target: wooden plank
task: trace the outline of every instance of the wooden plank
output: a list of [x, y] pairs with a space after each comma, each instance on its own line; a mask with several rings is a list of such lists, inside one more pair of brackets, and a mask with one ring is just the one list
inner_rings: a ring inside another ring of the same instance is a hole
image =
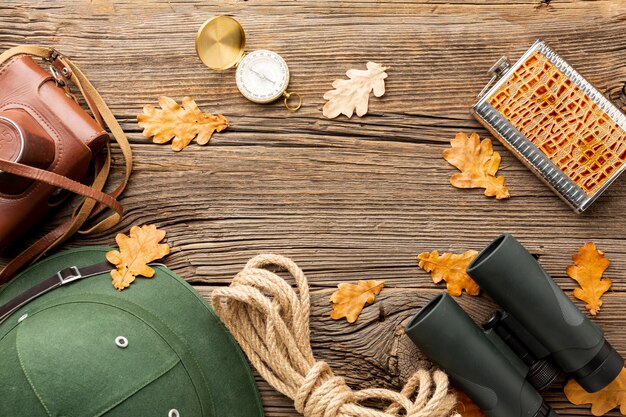
[[[154, 223], [166, 229], [173, 252], [166, 263], [206, 295], [216, 286], [226, 285], [252, 255], [270, 251], [289, 255], [305, 270], [315, 291], [312, 315], [313, 345], [317, 357], [326, 360], [355, 387], [397, 387], [419, 361], [417, 353], [399, 332], [403, 322], [439, 288], [417, 266], [415, 256], [424, 250], [459, 251], [479, 249], [503, 231], [513, 232], [568, 292], [575, 284], [564, 273], [578, 247], [593, 239], [613, 263], [606, 274], [615, 282], [598, 319], [619, 351], [626, 354], [626, 340], [622, 337], [626, 280], [625, 226], [620, 222], [626, 207], [626, 183], [619, 180], [584, 216], [575, 215], [498, 143], [503, 160], [501, 170], [514, 198], [500, 203], [482, 196], [480, 190], [453, 190], [448, 181], [454, 170], [440, 156], [457, 131], [486, 133], [468, 113], [476, 95], [488, 80], [486, 70], [504, 53], [514, 60], [540, 35], [608, 97], [626, 106], [622, 88], [626, 80], [626, 1], [414, 1], [398, 0], [368, 1], [197, 1], [67, 0], [51, 2], [5, 0], [0, 7], [0, 50], [21, 43], [50, 44], [74, 59], [98, 88], [130, 137], [136, 161], [133, 178], [122, 200], [127, 212], [124, 221], [110, 232], [94, 236], [78, 236], [63, 247], [114, 243], [114, 234], [135, 224]], [[262, 106], [247, 102], [236, 90], [233, 71], [211, 72], [194, 56], [195, 31], [204, 20], [215, 14], [234, 14], [245, 27], [249, 50], [265, 48], [279, 52], [288, 62], [292, 75], [290, 89], [304, 95], [304, 107], [297, 113], [287, 112], [279, 103]], [[178, 100], [190, 94], [205, 111], [224, 113], [232, 126], [204, 148], [193, 145], [179, 154], [144, 138], [134, 119], [145, 103], [153, 103], [162, 93]], [[371, 99], [369, 114], [363, 118], [327, 120], [321, 116], [322, 95], [348, 68], [363, 67], [369, 59], [390, 66], [386, 96]], [[355, 326], [329, 321], [327, 296], [338, 282], [365, 278], [386, 279], [387, 286], [378, 304], [367, 308]], [[290, 402], [259, 380], [267, 416], [296, 416]], [[569, 405], [557, 388], [546, 395], [562, 416], [587, 415], [587, 408]], [[460, 298], [478, 320], [494, 307], [484, 298]], [[59, 217], [39, 229], [48, 229], [59, 223]], [[379, 321], [379, 306], [385, 309], [385, 321]], [[2, 265], [11, 253], [0, 259]]]

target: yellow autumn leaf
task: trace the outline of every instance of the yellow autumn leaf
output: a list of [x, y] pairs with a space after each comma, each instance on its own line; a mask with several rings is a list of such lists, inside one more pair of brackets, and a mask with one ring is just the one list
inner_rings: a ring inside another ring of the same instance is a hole
[[339, 79], [334, 81], [332, 85], [334, 89], [329, 91], [324, 94], [323, 98], [328, 101], [323, 107], [323, 115], [331, 119], [343, 114], [349, 118], [351, 118], [354, 112], [360, 117], [367, 113], [370, 93], [373, 92], [376, 97], [381, 97], [385, 92], [385, 88], [384, 79], [388, 77], [385, 71], [389, 68], [373, 62], [366, 63], [367, 70], [359, 70], [351, 69], [346, 72], [349, 80]]
[[570, 379], [567, 383], [564, 389], [565, 395], [570, 402], [576, 405], [587, 404], [591, 404], [591, 413], [595, 416], [602, 416], [617, 407], [620, 407], [620, 413], [626, 416], [626, 369], [622, 369], [618, 377], [605, 388], [595, 393], [589, 393], [582, 388], [574, 379]]
[[480, 291], [479, 287], [466, 272], [469, 263], [474, 259], [478, 252], [473, 250], [469, 250], [461, 254], [446, 253], [439, 255], [438, 251], [428, 252], [424, 252], [418, 255], [419, 267], [430, 273], [434, 283], [438, 283], [445, 280], [447, 284], [447, 291], [454, 296], [460, 296], [463, 289], [470, 295], [478, 295]]
[[194, 138], [199, 145], [206, 145], [215, 131], [220, 132], [228, 127], [228, 120], [220, 114], [214, 115], [207, 113], [202, 113], [193, 99], [189, 97], [184, 97], [180, 107], [175, 100], [162, 95], [158, 100], [160, 110], [149, 104], [143, 107], [143, 112], [137, 116], [139, 126], [143, 128], [143, 136], [152, 137], [154, 143], [163, 144], [173, 139], [171, 146], [173, 150], [180, 151], [189, 145]]
[[610, 264], [609, 260], [604, 257], [604, 252], [597, 249], [594, 243], [588, 242], [572, 257], [574, 264], [567, 267], [566, 272], [573, 279], [579, 283], [580, 287], [574, 290], [574, 296], [579, 299], [587, 303], [585, 307], [589, 310], [590, 314], [595, 316], [599, 311], [602, 304], [601, 296], [611, 287], [612, 281], [608, 278], [602, 279], [603, 274]]
[[145, 225], [141, 227], [135, 226], [131, 227], [129, 237], [120, 232], [116, 237], [116, 242], [120, 250], [114, 250], [107, 252], [106, 259], [118, 268], [111, 271], [112, 281], [115, 288], [121, 291], [129, 286], [134, 281], [136, 276], [142, 276], [150, 278], [154, 275], [154, 270], [147, 264], [153, 261], [161, 258], [170, 253], [170, 248], [168, 244], [159, 244], [165, 237], [165, 231], [157, 229], [155, 225]]
[[373, 303], [376, 297], [380, 292], [384, 285], [384, 281], [380, 280], [369, 280], [367, 281], [359, 280], [357, 284], [347, 283], [340, 283], [337, 290], [331, 295], [330, 300], [333, 304], [333, 309], [330, 316], [333, 320], [338, 320], [344, 317], [350, 323], [354, 323], [357, 319], [365, 305]]
[[499, 153], [493, 150], [491, 139], [485, 139], [481, 141], [477, 133], [472, 133], [470, 137], [461, 132], [457, 134], [451, 142], [451, 148], [445, 149], [443, 153], [443, 158], [452, 165], [462, 171], [451, 176], [450, 181], [451, 185], [458, 188], [485, 188], [485, 196], [494, 196], [498, 199], [505, 199], [510, 197], [509, 189], [504, 185], [504, 176], [495, 177], [501, 161]]

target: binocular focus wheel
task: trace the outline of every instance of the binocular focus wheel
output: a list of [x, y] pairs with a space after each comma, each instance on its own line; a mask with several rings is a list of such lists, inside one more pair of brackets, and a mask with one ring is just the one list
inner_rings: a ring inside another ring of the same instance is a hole
[[527, 380], [539, 391], [543, 391], [553, 384], [554, 382], [561, 373], [560, 368], [551, 360], [548, 359], [535, 362], [532, 367], [531, 367], [527, 376]]

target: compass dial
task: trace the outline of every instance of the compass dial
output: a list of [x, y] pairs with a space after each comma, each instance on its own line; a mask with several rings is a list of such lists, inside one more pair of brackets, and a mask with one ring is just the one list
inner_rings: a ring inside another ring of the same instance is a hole
[[266, 103], [274, 101], [281, 96], [288, 86], [289, 80], [289, 70], [285, 61], [281, 56], [271, 51], [265, 50], [257, 50], [247, 55], [242, 59], [237, 68], [236, 77], [237, 85], [241, 93], [248, 99], [254, 102], [261, 103]]

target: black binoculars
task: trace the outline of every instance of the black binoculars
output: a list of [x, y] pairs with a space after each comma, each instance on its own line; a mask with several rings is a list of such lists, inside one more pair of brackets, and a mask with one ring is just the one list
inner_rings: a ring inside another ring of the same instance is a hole
[[478, 284], [504, 311], [498, 312], [480, 328], [447, 293], [439, 294], [421, 309], [406, 326], [406, 334], [429, 358], [446, 372], [458, 387], [464, 391], [489, 417], [554, 417], [558, 415], [543, 400], [538, 391], [547, 388], [562, 371], [571, 375], [587, 392], [596, 392], [605, 387], [617, 377], [624, 365], [624, 360], [606, 340], [600, 327], [587, 319], [558, 286], [529, 252], [511, 234], [504, 234], [494, 241], [476, 256], [466, 271]]

